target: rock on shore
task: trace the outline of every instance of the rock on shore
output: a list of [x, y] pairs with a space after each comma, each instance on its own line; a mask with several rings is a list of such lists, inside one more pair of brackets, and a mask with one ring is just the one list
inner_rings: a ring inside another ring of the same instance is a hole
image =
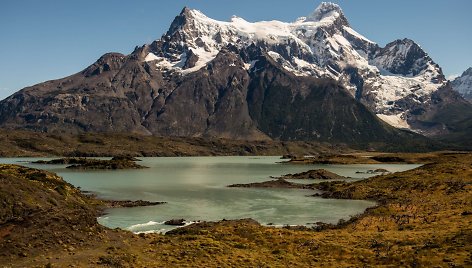
[[133, 201], [131, 200], [103, 200], [104, 203], [107, 208], [111, 208], [128, 207], [132, 207], [151, 206], [164, 204], [167, 202], [155, 202], [140, 200]]

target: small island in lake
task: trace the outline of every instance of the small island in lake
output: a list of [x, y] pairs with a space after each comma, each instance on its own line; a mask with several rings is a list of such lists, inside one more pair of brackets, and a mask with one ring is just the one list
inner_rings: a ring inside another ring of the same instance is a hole
[[268, 181], [251, 183], [243, 184], [234, 184], [227, 186], [234, 188], [234, 187], [247, 188], [282, 188], [305, 189], [314, 189], [314, 184], [305, 184], [290, 182], [286, 180], [292, 179], [297, 180], [301, 179], [310, 180], [343, 180], [348, 178], [339, 175], [324, 169], [318, 169], [314, 170], [311, 170], [304, 172], [293, 174], [287, 174], [280, 177], [272, 177], [273, 180]]
[[317, 180], [343, 180], [347, 178], [347, 177], [342, 176], [324, 169], [314, 169], [316, 170], [311, 170], [304, 172], [293, 174], [287, 174], [280, 177], [277, 177], [277, 179], [296, 179]]
[[233, 184], [228, 186], [228, 187], [235, 188], [237, 187], [242, 188], [283, 188], [304, 189], [313, 189], [312, 185], [302, 184], [297, 183], [289, 182], [281, 178], [277, 179], [263, 182], [250, 183], [246, 184]]
[[373, 169], [365, 171], [366, 172], [361, 171], [357, 171], [356, 174], [383, 174], [381, 175], [386, 174], [392, 173], [391, 172], [387, 170], [382, 168], [377, 168], [379, 169]]
[[42, 160], [35, 161], [32, 163], [39, 164], [65, 164], [70, 165], [65, 168], [74, 169], [101, 169], [105, 170], [128, 169], [142, 169], [147, 167], [138, 164], [135, 162], [141, 160], [131, 157], [121, 156], [119, 157], [114, 157], [109, 160], [96, 159], [84, 158], [64, 158], [49, 160], [48, 161]]

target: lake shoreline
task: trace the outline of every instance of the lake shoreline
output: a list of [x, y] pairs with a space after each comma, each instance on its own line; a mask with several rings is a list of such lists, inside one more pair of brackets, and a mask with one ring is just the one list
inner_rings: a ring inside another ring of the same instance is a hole
[[[78, 195], [76, 191], [51, 173], [7, 165], [1, 165], [2, 179], [17, 184], [10, 188], [2, 188], [1, 193], [13, 192], [17, 198], [22, 194], [42, 196], [46, 192], [53, 200], [34, 199], [42, 205], [49, 206], [47, 202], [56, 202], [57, 206], [67, 208], [55, 214], [42, 214], [31, 218], [28, 214], [0, 226], [1, 238], [8, 243], [2, 244], [0, 261], [18, 267], [36, 265], [67, 266], [71, 264], [85, 266], [117, 265], [124, 266], [158, 266], [171, 263], [178, 266], [189, 262], [201, 266], [221, 266], [228, 263], [256, 266], [263, 256], [265, 265], [276, 265], [285, 259], [290, 265], [305, 266], [325, 265], [329, 266], [396, 265], [439, 266], [453, 264], [457, 266], [466, 266], [471, 264], [470, 254], [472, 245], [466, 241], [472, 237], [472, 202], [469, 197], [472, 192], [472, 155], [442, 155], [441, 160], [404, 172], [376, 176], [359, 182], [324, 182], [320, 183], [328, 198], [378, 200], [378, 205], [349, 220], [311, 230], [293, 230], [282, 228], [269, 228], [249, 220], [222, 221], [210, 223], [199, 223], [178, 229], [175, 233], [165, 235], [153, 234], [134, 235], [127, 231], [113, 230], [100, 226], [89, 218], [97, 208], [93, 202]], [[23, 205], [18, 207], [16, 214], [29, 207], [25, 198]], [[34, 221], [34, 229], [23, 224], [28, 221]], [[51, 220], [55, 217], [71, 219], [66, 221]]]
[[[316, 167], [307, 165], [278, 165], [279, 157], [194, 157], [184, 158], [177, 157], [173, 158], [141, 158], [139, 163], [151, 167], [143, 170], [107, 170], [75, 171], [64, 168], [66, 164], [71, 164], [71, 159], [49, 160], [52, 165], [30, 164], [31, 167], [51, 170], [61, 175], [69, 182], [85, 190], [95, 192], [100, 198], [116, 200], [134, 200], [167, 201], [168, 205], [159, 207], [107, 210], [107, 216], [98, 220], [106, 227], [128, 229], [132, 226], [146, 223], [150, 221], [161, 223], [169, 219], [182, 218], [193, 221], [202, 221], [226, 219], [252, 218], [264, 224], [271, 223], [278, 226], [293, 225], [307, 226], [319, 221], [335, 223], [342, 218], [347, 220], [349, 216], [363, 212], [365, 208], [372, 206], [372, 203], [347, 201], [339, 202], [335, 200], [327, 201], [307, 197], [317, 192], [311, 192], [311, 187], [304, 185], [293, 187], [273, 187], [269, 190], [225, 190], [228, 183], [242, 184], [256, 182], [263, 182], [265, 178], [290, 176], [286, 173], [298, 173]], [[356, 180], [370, 174], [356, 174], [359, 170], [366, 171], [376, 166], [368, 165], [338, 166], [329, 167], [334, 172], [340, 171], [344, 176], [359, 176], [350, 180]], [[132, 227], [134, 232], [165, 232], [172, 228], [161, 224], [154, 224], [136, 229]], [[334, 174], [325, 170], [320, 172], [306, 172], [307, 177], [333, 178]], [[416, 166], [404, 165], [393, 165], [392, 170], [405, 170]], [[314, 181], [291, 180], [292, 183], [310, 184]], [[202, 200], [207, 204], [203, 207], [195, 206]], [[289, 188], [309, 188], [302, 192]], [[318, 165], [318, 168], [326, 168], [326, 165]]]

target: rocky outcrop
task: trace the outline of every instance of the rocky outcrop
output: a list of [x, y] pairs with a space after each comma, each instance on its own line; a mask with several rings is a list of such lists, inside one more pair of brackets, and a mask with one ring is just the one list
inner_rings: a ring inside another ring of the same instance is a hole
[[410, 113], [411, 115], [410, 124], [416, 128], [421, 133], [425, 135], [438, 137], [445, 136], [455, 133], [459, 134], [464, 131], [470, 126], [466, 123], [472, 120], [472, 104], [464, 99], [460, 94], [453, 90], [449, 83], [448, 85], [438, 90], [431, 95], [431, 99], [423, 103], [411, 104], [410, 107], [412, 107]]
[[115, 208], [128, 207], [126, 208], [133, 207], [137, 207], [152, 206], [164, 204], [167, 202], [155, 202], [140, 200], [134, 200], [136, 201], [128, 200], [103, 200], [105, 207], [110, 208]]
[[170, 219], [172, 220], [168, 220], [164, 222], [165, 225], [178, 226], [184, 226], [185, 224], [185, 219]]
[[22, 255], [26, 257], [30, 254], [34, 254], [38, 251], [44, 252], [53, 249], [61, 248], [65, 242], [76, 247], [83, 245], [88, 241], [99, 241], [99, 235], [105, 229], [97, 223], [96, 217], [100, 212], [99, 207], [101, 203], [83, 194], [76, 188], [53, 173], [14, 165], [0, 165], [0, 197], [2, 201], [0, 205], [0, 230], [2, 242], [0, 246], [1, 254], [15, 256]]
[[343, 176], [342, 176], [324, 169], [318, 169], [314, 170], [311, 170], [304, 172], [293, 174], [287, 174], [279, 178], [284, 179], [295, 179], [316, 180], [342, 180], [347, 178]]
[[268, 181], [255, 183], [241, 184], [233, 184], [228, 186], [228, 187], [237, 188], [284, 188], [305, 189], [310, 189], [314, 188], [310, 185], [294, 183], [286, 181], [285, 179], [279, 178], [279, 179]]
[[378, 168], [380, 169], [374, 169], [368, 170], [364, 172], [365, 171], [356, 171], [357, 174], [377, 174], [375, 175], [382, 174], [380, 175], [388, 174], [391, 172], [387, 170], [382, 168]]
[[[6, 165], [0, 164], [0, 214], [0, 258], [3, 263], [12, 263], [12, 259], [20, 258], [14, 266], [23, 267], [28, 267], [36, 265], [25, 265], [22, 261], [31, 256], [41, 256], [46, 259], [45, 255], [54, 252], [54, 256], [71, 255], [95, 243], [102, 244], [106, 239], [108, 246], [113, 245], [113, 238], [119, 231], [121, 237], [132, 237], [130, 233], [109, 229], [100, 225], [97, 221], [97, 217], [103, 214], [103, 208], [145, 206], [163, 204], [163, 202], [150, 202], [141, 200], [135, 201], [122, 201], [100, 200], [91, 194], [86, 194], [53, 173], [41, 170], [14, 165]], [[79, 266], [89, 266], [91, 261], [87, 259], [88, 264], [84, 264]], [[47, 262], [39, 266], [48, 266]]]

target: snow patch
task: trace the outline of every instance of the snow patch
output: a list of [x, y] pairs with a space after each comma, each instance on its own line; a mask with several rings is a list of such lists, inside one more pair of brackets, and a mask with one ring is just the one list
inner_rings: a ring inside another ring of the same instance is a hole
[[347, 26], [343, 26], [343, 28], [346, 32], [355, 37], [362, 40], [372, 44], [375, 44], [375, 42], [373, 42], [368, 39], [351, 28]]
[[187, 74], [197, 71], [204, 67], [216, 57], [219, 51], [215, 50], [207, 51], [203, 48], [198, 47], [200, 48], [192, 48], [192, 52], [198, 56], [198, 60], [195, 65], [195, 66], [182, 71], [182, 74], [186, 75]]
[[147, 53], [149, 54], [145, 57], [145, 61], [147, 62], [155, 60], [158, 60], [159, 58], [159, 57], [152, 53]]
[[315, 10], [315, 11], [306, 18], [306, 21], [313, 21], [317, 22], [318, 21], [329, 20], [334, 22], [334, 20], [343, 15], [343, 13], [339, 5], [332, 3], [326, 2], [322, 2]]
[[378, 117], [385, 122], [394, 127], [398, 128], [409, 129], [411, 128], [406, 119], [402, 118], [404, 117], [404, 114], [402, 113], [398, 113], [400, 114], [393, 115], [377, 114], [377, 118]]
[[248, 71], [254, 68], [255, 64], [259, 61], [257, 60], [253, 60], [248, 63], [244, 63], [244, 69], [248, 70]]

